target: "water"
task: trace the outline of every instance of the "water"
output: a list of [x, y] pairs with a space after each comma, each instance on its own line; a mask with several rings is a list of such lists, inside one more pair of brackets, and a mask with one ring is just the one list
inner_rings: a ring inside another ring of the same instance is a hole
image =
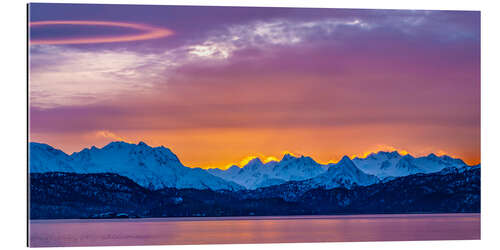
[[91, 246], [181, 244], [209, 244], [311, 242], [390, 241], [425, 240], [468, 240], [480, 238], [480, 214], [416, 214], [414, 215], [358, 215], [336, 216], [289, 216], [267, 217], [235, 217], [213, 218], [169, 218], [147, 219], [111, 219], [89, 220], [34, 220], [30, 222], [30, 246], [34, 247], [51, 246]]

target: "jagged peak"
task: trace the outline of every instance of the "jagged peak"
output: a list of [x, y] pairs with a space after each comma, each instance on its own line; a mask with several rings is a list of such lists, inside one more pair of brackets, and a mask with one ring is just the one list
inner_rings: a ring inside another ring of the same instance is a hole
[[449, 160], [454, 159], [454, 158], [447, 155], [442, 155], [438, 157], [442, 159]]
[[245, 167], [248, 166], [252, 166], [263, 165], [263, 163], [259, 157], [255, 157], [246, 164]]
[[427, 155], [427, 157], [432, 158], [440, 158], [436, 155], [437, 154], [431, 153]]
[[298, 159], [309, 161], [313, 161], [315, 160], [311, 157], [309, 156], [303, 156], [303, 155]]
[[[103, 147], [102, 148], [102, 149], [119, 148], [125, 146], [135, 145], [124, 141], [113, 141], [109, 143]], [[92, 146], [92, 148], [97, 148], [94, 146]]]
[[354, 163], [352, 161], [349, 157], [345, 155], [341, 159], [336, 165], [344, 167], [355, 167]]
[[[162, 146], [152, 148], [155, 149], [165, 152], [169, 154], [173, 154], [175, 155], [172, 150], [166, 147], [165, 148], [162, 144]], [[150, 147], [149, 145], [148, 147]]]
[[30, 146], [45, 147], [49, 148], [53, 148], [53, 147], [45, 143], [33, 142], [29, 142]]
[[55, 148], [48, 144], [35, 142], [31, 142], [29, 143], [30, 149], [30, 151], [39, 149], [40, 150], [48, 151], [56, 154], [60, 154], [67, 155], [66, 153], [59, 149]]
[[350, 161], [351, 159], [346, 155], [344, 155], [339, 162], [346, 161]]
[[[143, 148], [156, 149], [170, 153], [174, 154], [173, 153], [170, 149], [162, 145], [157, 147], [152, 147], [147, 144], [143, 141], [140, 141], [140, 142], [136, 144], [130, 143], [123, 141], [113, 141], [102, 147], [102, 149], [121, 148], [126, 148], [124, 147], [131, 148]], [[93, 150], [100, 149], [95, 146], [91, 146], [91, 150]]]
[[386, 153], [393, 158], [397, 157], [401, 157], [401, 155], [398, 151], [394, 150], [396, 151], [388, 152]]
[[227, 170], [231, 170], [240, 169], [240, 167], [236, 165], [232, 165], [232, 166], [227, 169]]
[[410, 154], [406, 154], [402, 155], [399, 151], [395, 150], [393, 151], [383, 151], [373, 152], [369, 154], [365, 157], [356, 157], [353, 159], [379, 159], [379, 157], [383, 156], [389, 158], [394, 158], [405, 157], [403, 156], [408, 155]]
[[285, 154], [284, 155], [281, 161], [286, 161], [298, 158], [289, 153], [287, 153]]
[[122, 141], [113, 141], [101, 148], [94, 146], [84, 149], [79, 152], [74, 152], [71, 156], [83, 157], [84, 155], [93, 154], [100, 154], [108, 152], [118, 153], [123, 154], [135, 154], [144, 155], [140, 157], [149, 157], [154, 155], [154, 157], [166, 157], [166, 159], [172, 160], [180, 163], [180, 161], [176, 155], [169, 149], [163, 146], [156, 147], [152, 147], [143, 142], [140, 142], [137, 144], [130, 143]]
[[276, 164], [280, 162], [279, 161], [273, 160], [267, 162], [263, 165], [271, 166]]
[[407, 154], [403, 156], [402, 159], [408, 160], [413, 159], [415, 159], [415, 157], [411, 156], [413, 155]]

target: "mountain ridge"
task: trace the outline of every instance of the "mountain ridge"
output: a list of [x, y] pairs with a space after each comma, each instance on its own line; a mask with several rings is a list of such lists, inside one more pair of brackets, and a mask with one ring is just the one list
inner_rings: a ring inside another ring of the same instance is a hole
[[252, 189], [282, 184], [291, 181], [304, 182], [304, 186], [333, 188], [340, 186], [348, 188], [360, 185], [368, 185], [395, 177], [399, 177], [417, 173], [428, 173], [437, 172], [445, 168], [469, 166], [460, 159], [432, 154], [421, 157], [414, 157], [409, 154], [403, 155], [396, 151], [389, 152], [381, 151], [368, 155], [364, 158], [344, 156], [338, 163], [321, 164], [308, 156], [296, 156], [286, 153], [280, 161], [272, 161], [264, 163], [258, 156], [243, 166], [234, 165], [224, 170], [216, 168], [209, 169], [193, 168], [184, 166], [176, 155], [170, 149], [163, 146], [152, 147], [141, 141], [136, 144], [119, 141], [114, 141], [100, 148], [93, 146], [69, 155], [47, 144], [30, 142], [30, 172], [36, 173], [53, 172], [98, 173], [116, 173], [130, 178], [139, 184], [150, 189], [156, 189], [170, 187], [221, 190], [229, 190]]
[[142, 186], [152, 189], [157, 189], [169, 187], [182, 188], [210, 189], [215, 190], [238, 190], [244, 188], [237, 184], [212, 175], [204, 170], [197, 168], [191, 168], [184, 166], [173, 152], [169, 149], [162, 146], [153, 148], [142, 142], [136, 144], [132, 144], [124, 142], [112, 142], [101, 148], [93, 147], [84, 149], [69, 155], [46, 144], [34, 143], [30, 143], [30, 173], [61, 172], [86, 173], [115, 173], [130, 178]]

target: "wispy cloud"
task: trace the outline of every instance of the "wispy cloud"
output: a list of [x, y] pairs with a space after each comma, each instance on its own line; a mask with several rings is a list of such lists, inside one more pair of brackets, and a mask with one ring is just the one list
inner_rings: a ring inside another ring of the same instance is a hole
[[[299, 9], [249, 8], [230, 9], [212, 8], [165, 7], [161, 9], [144, 6], [141, 12], [131, 7], [123, 12], [114, 11], [117, 6], [108, 6], [109, 10], [94, 14], [95, 5], [91, 11], [63, 11], [56, 9], [45, 15], [38, 16], [36, 20], [72, 19], [99, 18], [145, 23], [175, 30], [175, 35], [159, 39], [136, 42], [83, 45], [35, 45], [30, 48], [30, 130], [39, 140], [74, 148], [106, 142], [119, 139], [148, 140], [171, 147], [193, 166], [224, 166], [230, 163], [238, 163], [248, 155], [280, 158], [282, 150], [289, 149], [325, 162], [353, 154], [361, 155], [380, 150], [406, 150], [415, 153], [444, 150], [469, 159], [479, 159], [479, 96], [480, 70], [479, 13], [468, 12]], [[62, 30], [56, 37], [70, 37], [76, 34], [72, 31]], [[53, 37], [48, 33], [40, 34], [39, 38]], [[111, 35], [100, 29], [100, 35]], [[169, 11], [177, 15], [165, 15]]]
[[[263, 21], [251, 21], [246, 23], [223, 26], [208, 32], [205, 36], [194, 40], [188, 40], [176, 47], [166, 48], [162, 51], [147, 52], [127, 49], [112, 49], [90, 50], [64, 46], [44, 45], [32, 45], [30, 52], [30, 100], [32, 106], [42, 108], [77, 105], [85, 105], [112, 100], [130, 94], [154, 92], [153, 88], [159, 84], [166, 86], [171, 76], [177, 74], [176, 69], [189, 64], [206, 63], [210, 65], [224, 63], [232, 58], [237, 52], [257, 48], [263, 51], [260, 57], [269, 57], [276, 46], [309, 46], [313, 43], [328, 40], [330, 44], [341, 43], [344, 36], [350, 32], [366, 32], [386, 24], [407, 33], [411, 30], [418, 30], [418, 27], [427, 23], [427, 14], [419, 13], [414, 15], [398, 16], [375, 21], [358, 17], [324, 18], [313, 20], [301, 20], [280, 18]], [[406, 25], [401, 25], [399, 21]]]
[[201, 43], [188, 46], [189, 53], [203, 58], [224, 59], [228, 58], [233, 52], [251, 47], [264, 48], [271, 46], [291, 46], [306, 42], [310, 42], [312, 36], [318, 33], [325, 35], [330, 35], [336, 31], [339, 27], [349, 27], [361, 29], [369, 29], [374, 26], [357, 18], [339, 19], [332, 19], [330, 18], [313, 21], [305, 21], [281, 19], [262, 21], [255, 21], [244, 24], [232, 25], [220, 30], [214, 31], [205, 39]]
[[104, 138], [109, 139], [115, 141], [121, 141], [130, 143], [133, 142], [125, 137], [120, 136], [112, 132], [105, 130], [100, 130], [95, 132], [95, 136], [99, 138]]
[[32, 66], [30, 72], [30, 99], [32, 107], [49, 108], [60, 106], [87, 105], [104, 101], [118, 97], [125, 93], [137, 94], [146, 91], [150, 91], [153, 86], [164, 79], [163, 71], [175, 66], [176, 62], [166, 54], [143, 54], [131, 51], [121, 50], [88, 51], [58, 46], [44, 45], [32, 46], [30, 60]]
[[123, 49], [86, 50], [63, 46], [45, 45], [32, 45], [30, 52], [30, 99], [32, 107], [51, 108], [60, 106], [85, 105], [112, 100], [128, 93], [135, 94], [151, 91], [156, 84], [168, 82], [169, 77], [176, 68], [191, 63], [201, 63], [205, 61], [223, 61], [230, 58], [236, 51], [254, 47], [265, 48], [270, 45], [286, 45], [290, 46], [304, 42], [312, 33], [320, 31], [326, 33], [330, 33], [340, 26], [354, 26], [360, 28], [370, 28], [368, 24], [357, 19], [341, 20], [334, 20], [330, 19], [304, 22], [281, 19], [264, 22], [261, 21], [229, 26], [225, 28], [215, 31], [205, 38], [200, 40], [188, 42], [175, 48], [166, 49], [161, 52], [150, 53]]

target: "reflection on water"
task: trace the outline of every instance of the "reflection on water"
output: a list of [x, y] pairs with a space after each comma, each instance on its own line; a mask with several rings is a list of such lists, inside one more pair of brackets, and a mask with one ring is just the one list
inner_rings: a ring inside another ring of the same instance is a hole
[[291, 216], [269, 217], [191, 218], [131, 219], [89, 220], [35, 220], [30, 222], [30, 246], [34, 247], [47, 246], [86, 246], [131, 245], [185, 244], [269, 243], [302, 242], [374, 241], [436, 240], [480, 239], [480, 214], [423, 214], [421, 215], [366, 215], [344, 216]]

